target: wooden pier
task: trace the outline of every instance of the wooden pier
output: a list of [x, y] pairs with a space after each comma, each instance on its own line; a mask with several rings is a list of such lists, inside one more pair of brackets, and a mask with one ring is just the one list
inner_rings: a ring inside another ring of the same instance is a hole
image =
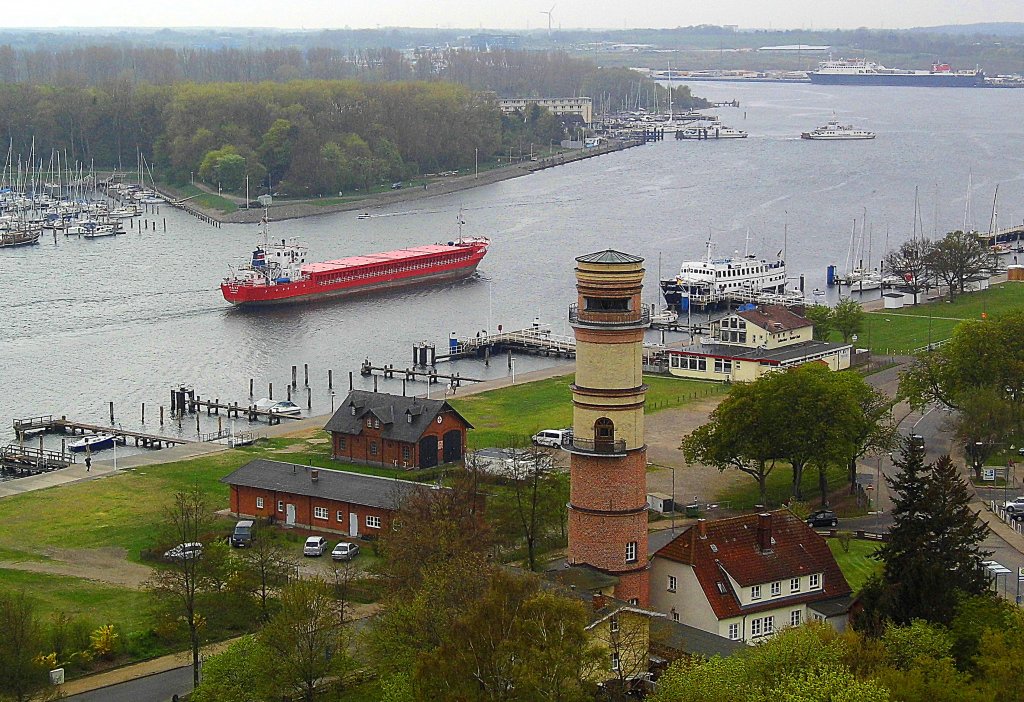
[[20, 476], [37, 474], [65, 468], [74, 463], [76, 458], [74, 453], [66, 452], [60, 452], [14, 444], [10, 444], [0, 450], [0, 472], [8, 472]]
[[406, 381], [413, 381], [423, 378], [429, 383], [435, 384], [445, 379], [451, 387], [460, 387], [462, 382], [484, 382], [480, 379], [464, 376], [458, 373], [452, 374], [439, 373], [431, 368], [427, 370], [419, 370], [408, 368], [402, 370], [396, 369], [393, 365], [373, 366], [367, 358], [360, 366], [360, 374], [365, 377], [377, 374], [385, 378], [401, 377]]
[[269, 425], [280, 424], [281, 419], [303, 419], [303, 415], [294, 415], [256, 408], [254, 405], [240, 405], [236, 402], [232, 403], [221, 403], [218, 399], [212, 400], [202, 400], [198, 395], [195, 399], [185, 399], [185, 405], [190, 413], [195, 413], [201, 409], [206, 409], [207, 416], [219, 416], [222, 409], [228, 417], [243, 418], [251, 422], [257, 421], [262, 418], [267, 419]]
[[107, 426], [69, 420], [64, 416], [55, 419], [51, 414], [23, 419], [14, 419], [13, 426], [15, 433], [22, 438], [29, 435], [45, 433], [75, 434], [109, 434], [115, 437], [115, 441], [126, 446], [129, 440], [133, 440], [135, 446], [157, 449], [172, 445], [196, 443], [194, 440], [123, 429], [119, 427]]
[[538, 355], [571, 358], [575, 358], [576, 352], [575, 338], [571, 336], [553, 334], [547, 325], [535, 324], [527, 329], [489, 334], [457, 340], [450, 348], [450, 354], [437, 356], [437, 360], [447, 360], [468, 357], [483, 357], [493, 351], [507, 350]]

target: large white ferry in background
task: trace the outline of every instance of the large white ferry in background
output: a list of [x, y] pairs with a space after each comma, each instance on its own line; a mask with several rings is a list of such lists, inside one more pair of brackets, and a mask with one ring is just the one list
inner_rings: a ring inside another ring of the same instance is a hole
[[685, 311], [689, 309], [702, 309], [726, 303], [731, 295], [742, 296], [785, 295], [787, 279], [784, 259], [768, 260], [749, 254], [739, 257], [712, 258], [712, 241], [707, 241], [707, 256], [702, 260], [683, 262], [676, 277], [659, 281], [667, 305]]
[[948, 63], [934, 63], [930, 70], [912, 70], [888, 68], [880, 64], [863, 59], [837, 60], [830, 60], [819, 63], [818, 70], [807, 72], [811, 83], [829, 85], [915, 86], [928, 87], [983, 87], [985, 83], [985, 74], [979, 69], [968, 71], [953, 71]]

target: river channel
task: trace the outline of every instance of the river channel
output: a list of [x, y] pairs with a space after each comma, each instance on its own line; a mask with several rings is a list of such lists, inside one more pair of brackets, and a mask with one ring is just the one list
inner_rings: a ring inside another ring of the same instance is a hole
[[[655, 302], [658, 275], [672, 275], [682, 260], [702, 257], [709, 236], [720, 255], [745, 249], [770, 257], [785, 247], [790, 275], [805, 274], [807, 290], [824, 286], [826, 265], [846, 266], [854, 220], [866, 219], [872, 262], [912, 234], [916, 187], [926, 236], [963, 227], [969, 180], [972, 185], [968, 226], [988, 229], [995, 186], [999, 183], [998, 224], [1019, 223], [1024, 215], [1024, 90], [856, 88], [801, 85], [698, 83], [693, 91], [714, 100], [740, 100], [740, 107], [717, 110], [725, 124], [749, 131], [749, 139], [701, 142], [668, 140], [478, 188], [375, 211], [370, 219], [357, 219], [354, 212], [272, 223], [273, 237], [302, 237], [313, 261], [454, 239], [461, 209], [465, 234], [490, 236], [493, 245], [475, 277], [455, 284], [258, 311], [232, 309], [216, 287], [229, 266], [246, 255], [259, 235], [255, 224], [212, 227], [168, 206], [161, 207], [156, 230], [133, 230], [114, 239], [45, 238], [40, 246], [0, 251], [0, 436], [11, 436], [10, 419], [37, 414], [64, 414], [83, 421], [105, 422], [110, 400], [123, 427], [138, 427], [141, 403], [147, 403], [148, 430], [156, 431], [157, 405], [167, 405], [170, 386], [190, 383], [202, 396], [246, 403], [250, 377], [260, 398], [271, 381], [281, 398], [293, 365], [309, 364], [315, 413], [331, 409], [325, 374], [333, 369], [337, 394], [343, 398], [350, 370], [361, 388], [369, 385], [357, 375], [361, 360], [410, 366], [412, 344], [426, 340], [443, 349], [451, 332], [466, 337], [501, 324], [508, 330], [529, 326], [536, 318], [567, 334], [566, 309], [573, 299], [573, 257], [610, 246], [647, 258], [647, 300]], [[833, 116], [879, 135], [865, 142], [809, 142], [798, 136]], [[465, 376], [492, 377], [509, 373], [505, 362], [462, 361], [454, 366]], [[517, 358], [516, 373], [550, 364], [553, 360]]]

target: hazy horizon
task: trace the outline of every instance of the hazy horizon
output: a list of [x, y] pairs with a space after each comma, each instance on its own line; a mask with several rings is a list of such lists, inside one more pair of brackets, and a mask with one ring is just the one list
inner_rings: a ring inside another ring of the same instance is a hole
[[121, 0], [94, 0], [86, 4], [78, 0], [42, 0], [36, 3], [16, 4], [4, 9], [5, 29], [142, 29], [165, 28], [198, 29], [324, 29], [429, 28], [509, 30], [547, 29], [549, 11], [552, 29], [643, 29], [672, 28], [704, 24], [735, 25], [745, 29], [894, 29], [989, 22], [1021, 22], [1024, 18], [1021, 0], [995, 0], [959, 2], [955, 0], [906, 0], [898, 5], [887, 0], [866, 0], [856, 3], [803, 0], [735, 0], [726, 7], [703, 5], [689, 7], [667, 0], [651, 0], [636, 7], [609, 0], [519, 0], [499, 6], [466, 0], [436, 0], [430, 4], [390, 0], [378, 0], [374, 3], [332, 2], [328, 0], [293, 0], [282, 13], [280, 3], [269, 0], [250, 0], [243, 5], [225, 0], [181, 0], [172, 4], [125, 3]]

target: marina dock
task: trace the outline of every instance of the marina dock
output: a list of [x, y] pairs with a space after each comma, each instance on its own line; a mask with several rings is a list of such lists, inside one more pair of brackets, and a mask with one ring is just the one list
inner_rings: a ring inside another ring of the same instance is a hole
[[70, 434], [109, 434], [115, 437], [115, 441], [126, 446], [129, 440], [133, 440], [135, 446], [156, 449], [179, 444], [195, 443], [195, 440], [137, 431], [70, 420], [63, 416], [56, 418], [50, 415], [13, 420], [13, 427], [16, 434], [23, 439], [27, 436], [49, 433]]
[[65, 468], [76, 462], [76, 454], [69, 452], [61, 452], [15, 444], [10, 444], [0, 450], [0, 472], [7, 472], [20, 476], [37, 474]]

